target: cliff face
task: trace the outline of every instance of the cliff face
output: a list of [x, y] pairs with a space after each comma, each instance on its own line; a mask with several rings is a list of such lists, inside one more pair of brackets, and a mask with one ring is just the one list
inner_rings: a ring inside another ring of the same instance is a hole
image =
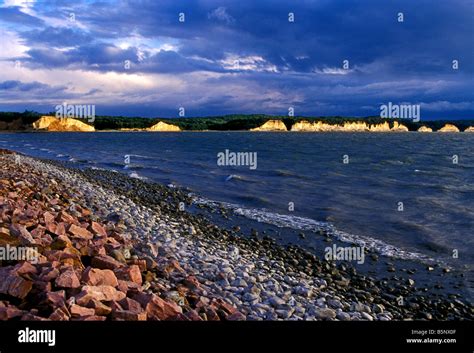
[[33, 123], [33, 129], [44, 129], [48, 131], [67, 131], [88, 132], [95, 131], [95, 128], [81, 121], [71, 118], [58, 118], [51, 116], [42, 116], [40, 119]]
[[455, 125], [449, 124], [447, 124], [439, 130], [437, 131], [442, 132], [459, 132], [459, 130]]
[[463, 131], [465, 132], [469, 132], [474, 133], [474, 126], [471, 126], [467, 128]]
[[261, 126], [250, 130], [251, 131], [287, 131], [287, 129], [284, 123], [280, 120], [270, 120], [266, 122]]
[[422, 126], [416, 131], [421, 132], [431, 132], [433, 131], [432, 128], [426, 126]]
[[178, 126], [170, 124], [165, 123], [161, 121], [156, 124], [152, 126], [149, 128], [145, 129], [145, 131], [159, 131], [164, 132], [162, 131], [170, 132], [174, 132], [181, 131], [181, 130]]
[[409, 131], [407, 127], [401, 124], [400, 124], [396, 121], [395, 120], [394, 125], [391, 129], [391, 131], [400, 132], [407, 132]]
[[346, 122], [342, 125], [336, 124], [330, 124], [319, 121], [315, 122], [301, 121], [296, 123], [291, 127], [291, 131], [319, 132], [357, 132], [366, 131], [377, 132], [400, 131], [408, 131], [407, 127], [394, 121], [394, 125], [391, 129], [388, 121], [381, 124], [370, 125], [362, 121], [358, 122]]
[[41, 118], [33, 123], [33, 128], [36, 129], [47, 129], [49, 125], [57, 120], [59, 120], [55, 117], [51, 116], [42, 116]]

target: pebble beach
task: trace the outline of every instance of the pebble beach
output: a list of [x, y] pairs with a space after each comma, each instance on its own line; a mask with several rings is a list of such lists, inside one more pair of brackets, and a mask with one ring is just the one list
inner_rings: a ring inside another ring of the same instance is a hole
[[323, 260], [297, 246], [281, 246], [269, 237], [241, 237], [233, 229], [225, 229], [214, 224], [205, 217], [188, 211], [193, 202], [192, 197], [183, 190], [130, 177], [117, 172], [97, 169], [75, 169], [65, 164], [33, 158], [2, 149], [0, 156], [0, 246], [35, 248], [35, 261], [0, 260], [0, 320], [286, 320], [390, 321], [395, 320], [470, 320], [474, 318], [472, 305], [460, 296], [431, 296], [409, 279], [393, 280], [360, 274], [352, 264]]

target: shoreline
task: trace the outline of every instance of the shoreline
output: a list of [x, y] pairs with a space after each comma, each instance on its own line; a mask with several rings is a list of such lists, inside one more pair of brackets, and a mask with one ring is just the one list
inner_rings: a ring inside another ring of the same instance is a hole
[[[292, 320], [427, 320], [472, 319], [472, 305], [463, 303], [462, 298], [431, 298], [425, 293], [421, 297], [413, 284], [399, 281], [385, 281], [358, 274], [352, 265], [324, 261], [297, 247], [283, 248], [270, 238], [243, 238], [232, 231], [220, 228], [203, 217], [180, 210], [180, 202], [184, 203], [186, 209], [192, 202], [184, 192], [154, 183], [150, 183], [108, 171], [71, 169], [52, 161], [45, 161], [21, 155], [19, 164], [15, 164], [13, 154], [0, 154], [0, 166], [3, 180], [8, 173], [29, 184], [27, 170], [39, 173], [34, 182], [48, 186], [48, 180], [54, 179], [56, 191], [71, 193], [73, 202], [79, 205], [81, 210], [90, 210], [87, 220], [101, 223], [107, 234], [101, 236], [114, 239], [121, 245], [112, 246], [103, 244], [101, 251], [121, 259], [123, 268], [139, 266], [140, 276], [134, 268], [136, 285], [120, 283], [115, 290], [127, 296], [119, 300], [97, 300], [112, 310], [105, 316], [94, 307], [94, 313], [68, 304], [72, 297], [77, 298], [87, 285], [86, 269], [72, 267], [80, 281], [79, 287], [64, 289], [64, 305], [37, 313], [33, 315], [59, 311], [69, 318], [73, 307], [75, 313], [73, 319], [85, 319], [92, 316], [96, 319], [156, 319], [156, 307], [165, 308], [161, 313], [168, 312], [166, 319], [275, 320], [279, 319]], [[77, 251], [91, 250], [89, 243], [101, 239], [95, 232], [92, 238], [72, 246]], [[127, 281], [118, 277], [127, 278], [123, 270], [113, 269], [119, 281]], [[57, 286], [56, 279], [49, 281], [52, 292], [63, 291]], [[31, 276], [32, 288], [36, 289], [31, 267], [26, 274]], [[10, 194], [1, 189], [3, 197], [10, 202]], [[39, 195], [48, 194], [44, 189], [34, 190]], [[51, 240], [54, 244], [59, 236], [52, 232]], [[72, 269], [59, 268], [60, 276]], [[401, 306], [397, 300], [400, 296], [406, 299]], [[52, 261], [48, 258], [45, 266], [50, 268]], [[85, 309], [93, 304], [82, 302]], [[37, 267], [34, 275], [42, 275]], [[71, 205], [65, 202], [64, 208], [69, 209]], [[65, 230], [64, 236], [70, 235], [70, 230]], [[0, 312], [10, 312], [2, 308], [0, 303]], [[91, 264], [95, 254], [82, 255], [92, 257]], [[129, 234], [123, 238], [116, 234]], [[38, 188], [32, 183], [30, 189]], [[90, 265], [86, 260], [81, 265]]]

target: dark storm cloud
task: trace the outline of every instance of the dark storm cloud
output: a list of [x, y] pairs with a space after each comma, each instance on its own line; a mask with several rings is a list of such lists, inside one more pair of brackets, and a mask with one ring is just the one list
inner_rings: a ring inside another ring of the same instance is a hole
[[[192, 73], [207, 72], [222, 75], [217, 78], [210, 78], [202, 83], [214, 88], [221, 86], [224, 92], [231, 83], [255, 92], [254, 97], [246, 96], [258, 112], [262, 102], [258, 90], [269, 91], [267, 99], [297, 104], [302, 112], [329, 114], [337, 114], [336, 108], [342, 112], [363, 115], [372, 112], [363, 107], [376, 106], [384, 100], [403, 100], [409, 102], [432, 102], [435, 107], [446, 107], [447, 115], [467, 106], [459, 103], [473, 101], [474, 52], [472, 43], [474, 10], [471, 1], [388, 0], [304, 1], [203, 1], [190, 2], [172, 1], [79, 1], [65, 5], [60, 1], [35, 4], [34, 10], [38, 17], [21, 12], [18, 7], [0, 8], [0, 22], [13, 24], [34, 25], [41, 28], [15, 30], [29, 49], [24, 58], [13, 58], [32, 68], [60, 68], [123, 73], [125, 60], [132, 63], [128, 73], [160, 73], [182, 75], [184, 81]], [[237, 113], [242, 105], [228, 106], [232, 99], [201, 99], [202, 91], [189, 91], [189, 100], [207, 102], [214, 113], [234, 108]], [[78, 22], [65, 27], [54, 23], [46, 25], [41, 18], [54, 16], [65, 21], [72, 12]], [[453, 59], [459, 61], [459, 70], [452, 70]], [[348, 60], [349, 70], [342, 70], [343, 61]], [[463, 113], [466, 117], [474, 112], [467, 107]], [[294, 13], [294, 23], [288, 21], [289, 12]], [[184, 12], [185, 22], [179, 22], [179, 14]], [[404, 18], [401, 23], [396, 20], [401, 12]], [[120, 43], [132, 38], [127, 46]]]

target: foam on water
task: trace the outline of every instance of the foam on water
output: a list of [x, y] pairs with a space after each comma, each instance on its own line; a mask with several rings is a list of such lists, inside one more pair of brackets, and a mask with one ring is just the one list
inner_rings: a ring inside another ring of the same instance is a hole
[[318, 221], [310, 218], [281, 214], [272, 212], [262, 209], [246, 208], [230, 203], [214, 201], [195, 196], [193, 201], [197, 204], [202, 204], [214, 208], [218, 208], [223, 207], [232, 211], [236, 214], [261, 223], [270, 224], [282, 228], [288, 228], [307, 231], [318, 232], [322, 230], [330, 236], [335, 238], [340, 241], [358, 245], [377, 252], [385, 256], [406, 260], [415, 260], [430, 264], [440, 262], [422, 253], [408, 251], [374, 238], [367, 236], [353, 234], [336, 229], [334, 225], [328, 222]]

